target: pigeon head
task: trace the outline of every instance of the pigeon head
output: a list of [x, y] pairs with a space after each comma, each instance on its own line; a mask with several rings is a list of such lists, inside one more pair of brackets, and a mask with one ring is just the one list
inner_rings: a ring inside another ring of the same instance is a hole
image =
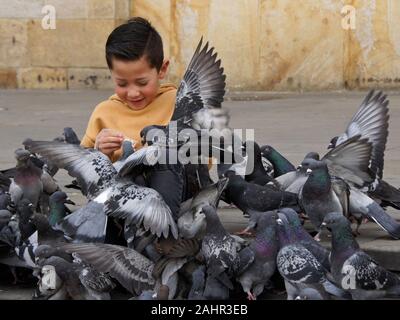
[[305, 159], [313, 159], [319, 161], [320, 159], [320, 155], [316, 152], [310, 152], [306, 154]]
[[327, 148], [328, 149], [332, 149], [336, 147], [339, 136], [335, 136], [335, 137], [331, 139], [330, 143]]
[[327, 165], [324, 162], [316, 160], [309, 158], [305, 159], [304, 159], [301, 164], [301, 168], [310, 174], [314, 171], [320, 170], [324, 170], [328, 171]]
[[268, 145], [264, 145], [260, 148], [262, 156], [266, 157], [267, 159], [272, 155], [275, 150], [272, 146]]
[[51, 204], [70, 204], [75, 205], [75, 203], [71, 200], [70, 200], [65, 192], [60, 191], [56, 191], [50, 196], [49, 200]]
[[39, 265], [41, 265], [44, 260], [54, 255], [55, 249], [49, 245], [39, 245], [34, 252], [35, 256], [35, 263]]
[[15, 150], [15, 157], [18, 162], [25, 162], [30, 158], [31, 154], [29, 151], [22, 148], [17, 148], [19, 149]]
[[261, 154], [261, 150], [259, 145], [255, 141], [251, 140], [246, 140], [242, 145], [242, 149], [248, 154], [254, 155], [254, 156], [258, 158]]
[[257, 220], [257, 224], [256, 229], [258, 230], [262, 230], [269, 226], [272, 226], [276, 224], [278, 217], [278, 213], [275, 211], [270, 211], [266, 212], [263, 212], [258, 215]]
[[125, 139], [122, 144], [122, 154], [121, 158], [124, 159], [125, 159], [135, 152], [134, 145], [137, 143], [134, 141], [129, 139]]
[[350, 226], [350, 222], [349, 221], [342, 213], [336, 212], [329, 212], [324, 218], [322, 225], [324, 227], [326, 227], [332, 230], [334, 230], [342, 226]]
[[288, 224], [294, 227], [299, 227], [301, 226], [301, 222], [297, 213], [297, 212], [290, 208], [283, 208], [279, 210], [279, 213], [284, 215], [288, 222]]
[[21, 212], [28, 209], [33, 212], [34, 208], [33, 209], [33, 204], [28, 199], [24, 198], [18, 202], [17, 209], [18, 212]]

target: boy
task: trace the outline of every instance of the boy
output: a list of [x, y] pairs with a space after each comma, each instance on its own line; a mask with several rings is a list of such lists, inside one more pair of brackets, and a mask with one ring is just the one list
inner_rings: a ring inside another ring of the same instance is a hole
[[160, 85], [160, 80], [165, 78], [169, 64], [169, 60], [164, 60], [162, 39], [159, 34], [145, 18], [135, 17], [113, 30], [106, 41], [106, 58], [115, 86], [115, 94], [105, 101], [97, 105], [91, 116], [84, 136], [81, 143], [84, 147], [97, 149], [106, 155], [114, 162], [121, 156], [121, 146], [124, 139], [133, 139], [136, 143], [135, 148], [141, 147], [140, 130], [149, 125], [168, 125], [175, 108], [176, 86], [169, 84]]

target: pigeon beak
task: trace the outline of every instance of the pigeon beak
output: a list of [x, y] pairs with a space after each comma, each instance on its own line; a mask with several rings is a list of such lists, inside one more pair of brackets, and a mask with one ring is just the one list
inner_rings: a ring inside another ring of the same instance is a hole
[[330, 143], [327, 148], [328, 149], [333, 149], [334, 147], [335, 146], [331, 143]]
[[64, 202], [66, 204], [76, 205], [76, 203], [71, 200], [72, 199], [66, 198]]
[[312, 173], [312, 170], [308, 168], [306, 172], [308, 173], [306, 174], [308, 174]]
[[327, 227], [327, 226], [326, 222], [324, 222], [320, 225], [323, 227]]
[[300, 165], [302, 164], [298, 165], [297, 170], [298, 170], [302, 169], [302, 165]]
[[293, 300], [301, 300], [301, 298], [302, 297], [298, 296]]
[[283, 223], [282, 219], [278, 218], [277, 220], [276, 218], [276, 221], [279, 225], [283, 225]]

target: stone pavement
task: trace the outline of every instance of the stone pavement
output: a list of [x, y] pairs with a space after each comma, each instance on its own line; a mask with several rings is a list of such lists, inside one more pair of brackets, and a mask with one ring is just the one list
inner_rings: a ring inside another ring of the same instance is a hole
[[[326, 152], [326, 147], [333, 136], [342, 133], [344, 129], [366, 94], [366, 92], [293, 93], [260, 93], [244, 92], [228, 94], [224, 107], [229, 109], [231, 116], [231, 128], [255, 129], [255, 138], [259, 143], [272, 145], [297, 165], [308, 151]], [[27, 136], [34, 139], [51, 139], [59, 135], [64, 127], [69, 126], [74, 128], [79, 136], [83, 135], [90, 114], [95, 105], [112, 94], [112, 91], [66, 91], [48, 90], [44, 91], [0, 90], [0, 168], [6, 168], [14, 165], [13, 152]], [[400, 241], [393, 240], [371, 222], [360, 228], [362, 234], [358, 239], [362, 248], [369, 252], [384, 266], [400, 272]], [[390, 132], [386, 149], [384, 179], [393, 185], [400, 186], [400, 126], [396, 125], [400, 122], [400, 93], [388, 92], [390, 103]], [[237, 209], [219, 209], [223, 222], [230, 231], [237, 231], [244, 227], [247, 221]], [[86, 202], [80, 194], [68, 191], [71, 197], [79, 206]], [[56, 177], [62, 186], [71, 180], [64, 172], [59, 172]], [[396, 218], [400, 219], [400, 212], [388, 209]], [[329, 246], [329, 240], [326, 234], [322, 242]], [[0, 292], [0, 299], [4, 297]]]

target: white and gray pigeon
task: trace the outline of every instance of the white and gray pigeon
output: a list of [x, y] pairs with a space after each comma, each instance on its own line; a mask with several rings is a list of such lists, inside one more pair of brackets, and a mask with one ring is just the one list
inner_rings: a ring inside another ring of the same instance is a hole
[[332, 283], [329, 279], [329, 272], [319, 262], [310, 251], [301, 244], [293, 234], [286, 218], [283, 214], [279, 214], [277, 230], [280, 248], [277, 257], [277, 269], [285, 281], [285, 285], [287, 293], [287, 299], [292, 300], [298, 295], [301, 290], [308, 287], [317, 288], [341, 297], [346, 297], [346, 292]]
[[248, 247], [254, 254], [254, 260], [237, 279], [242, 286], [244, 292], [247, 293], [247, 298], [250, 300], [256, 300], [258, 295], [262, 293], [267, 285], [270, 284], [270, 280], [276, 269], [276, 259], [279, 247], [276, 230], [276, 220], [278, 217], [276, 211], [271, 211], [267, 212], [264, 212], [259, 215], [256, 225], [256, 234], [255, 238]]
[[59, 227], [73, 238], [77, 235], [82, 235], [83, 241], [98, 241], [104, 239], [107, 223], [107, 216], [125, 219], [128, 225], [138, 225], [158, 236], [167, 237], [170, 233], [177, 238], [177, 229], [170, 210], [158, 192], [152, 189], [136, 185], [129, 178], [119, 176], [109, 159], [99, 151], [92, 149], [85, 149], [77, 145], [54, 142], [36, 141], [28, 140], [24, 142], [27, 148], [36, 153], [41, 154], [56, 164], [59, 168], [65, 168], [71, 176], [76, 177], [83, 192], [91, 202], [67, 217], [65, 221], [60, 223]]
[[353, 299], [376, 299], [383, 298], [387, 296], [400, 296], [400, 280], [398, 276], [388, 271], [382, 267], [370, 256], [360, 249], [359, 245], [355, 240], [352, 234], [349, 221], [340, 213], [336, 212], [331, 212], [326, 215], [324, 219], [323, 225], [331, 229], [332, 235], [331, 270], [335, 283], [352, 294]]

